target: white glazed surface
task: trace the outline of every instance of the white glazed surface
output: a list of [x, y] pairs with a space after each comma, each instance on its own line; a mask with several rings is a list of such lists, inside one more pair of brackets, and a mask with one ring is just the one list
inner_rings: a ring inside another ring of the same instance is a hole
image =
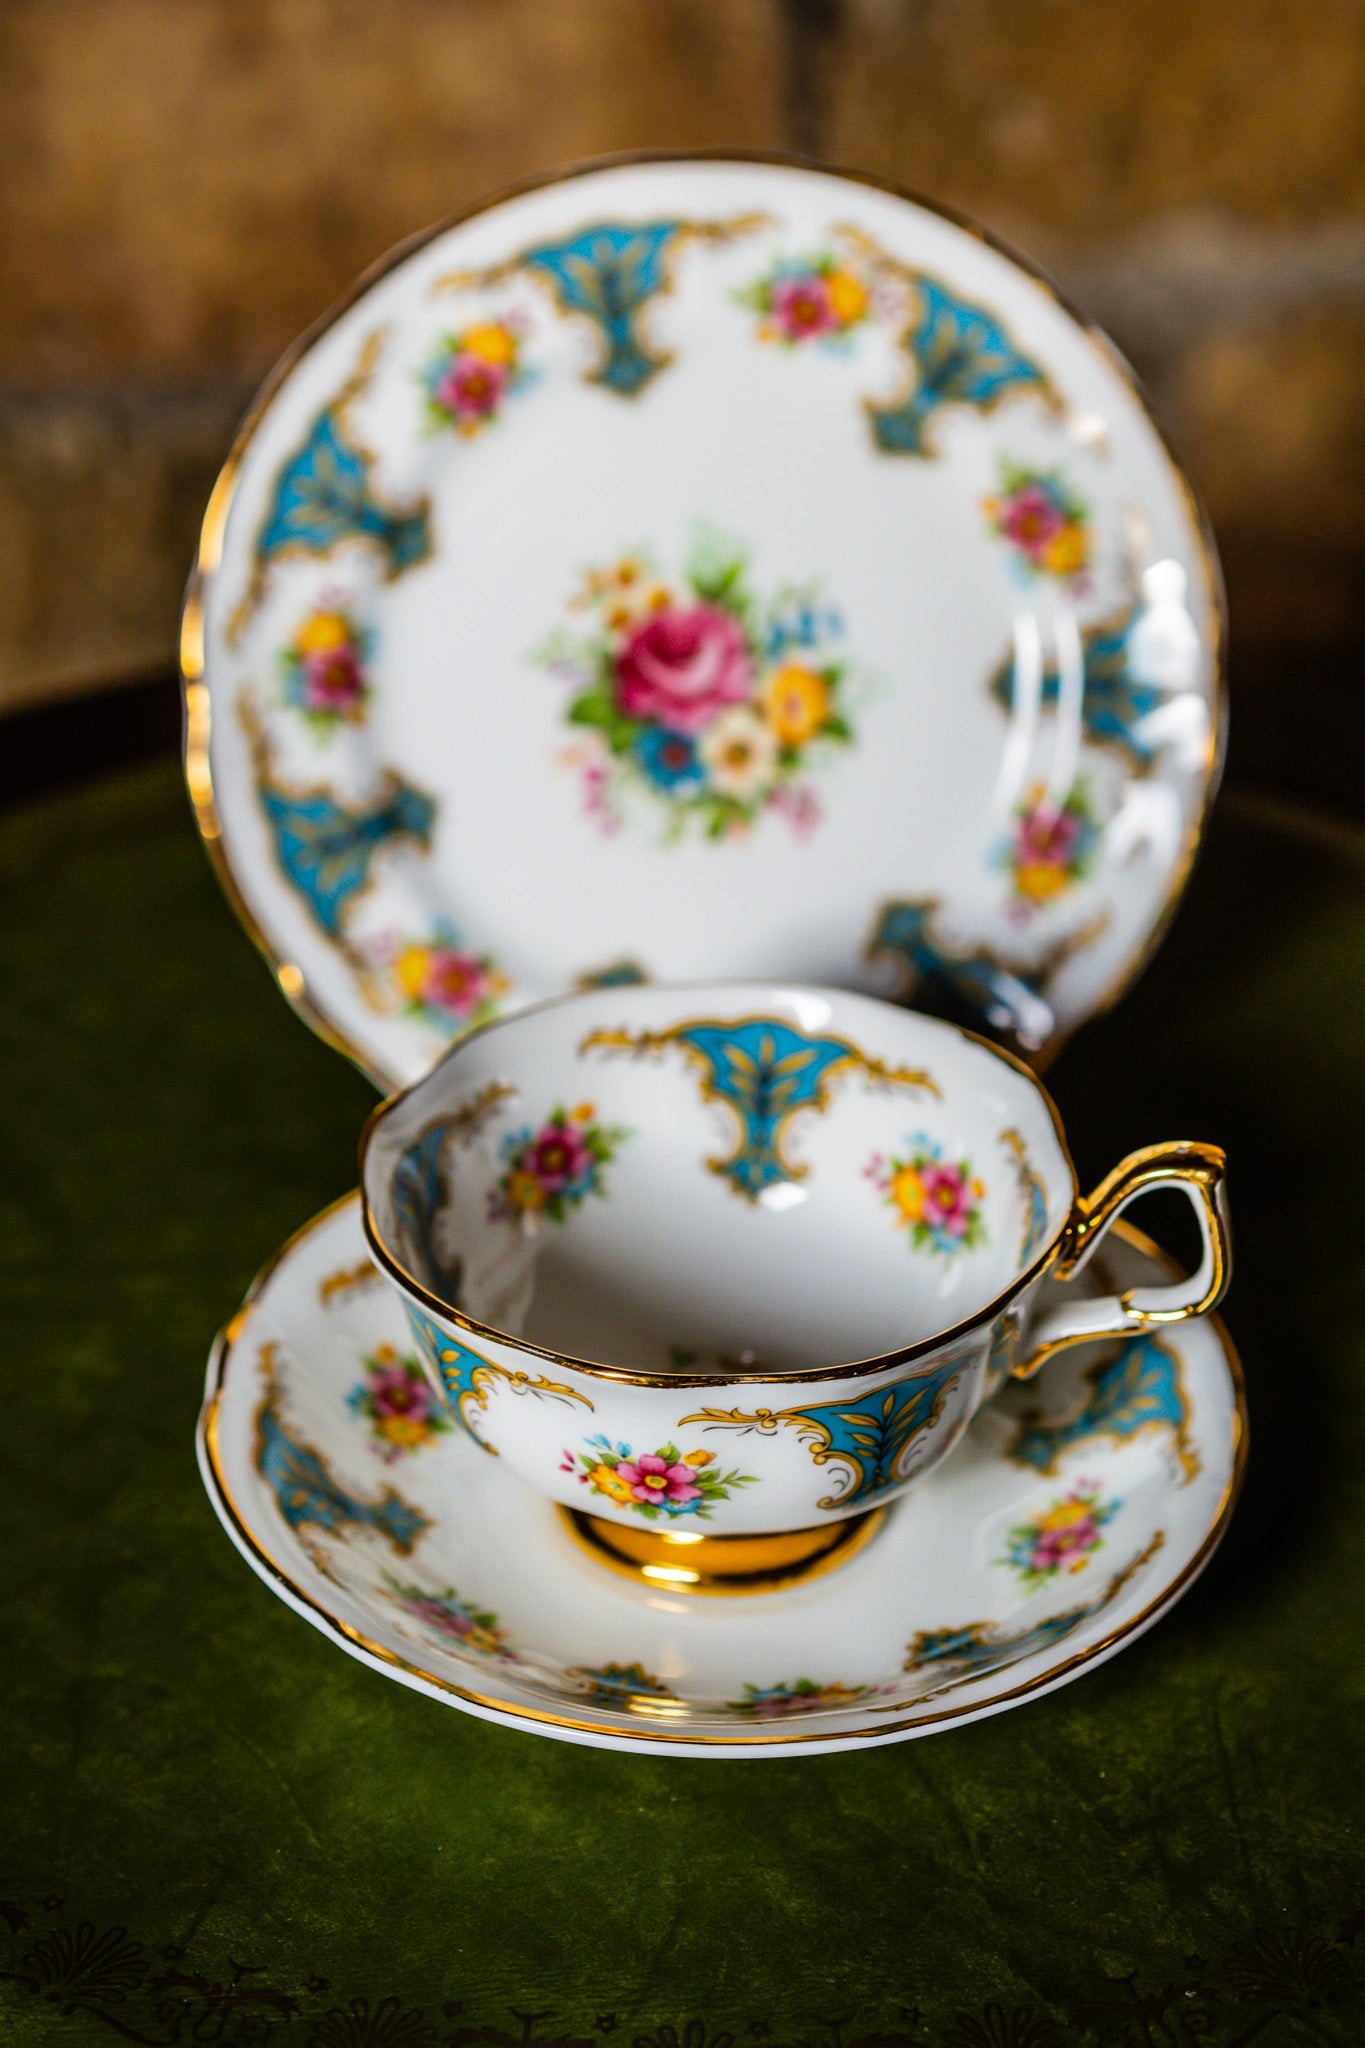
[[[894, 194], [824, 173], [761, 163], [650, 162], [603, 168], [522, 194], [441, 233], [392, 268], [318, 336], [280, 383], [210, 514], [183, 643], [196, 731], [209, 747], [190, 764], [200, 814], [289, 993], [386, 1083], [409, 1080], [470, 1020], [620, 966], [661, 979], [754, 972], [890, 991], [912, 977], [903, 959], [865, 957], [888, 903], [924, 905], [935, 941], [1006, 964], [1046, 997], [1061, 1030], [1073, 1028], [1124, 984], [1181, 884], [1216, 771], [1220, 728], [1218, 576], [1187, 492], [1118, 360], [1031, 275], [963, 228]], [[735, 543], [764, 620], [783, 592], [804, 592], [839, 663], [844, 736], [813, 745], [795, 796], [716, 840], [629, 773], [612, 820], [585, 806], [601, 736], [567, 717], [578, 687], [543, 658], [554, 633], [594, 631], [601, 612], [573, 605], [588, 573], [642, 550], [659, 585], [678, 592], [699, 533]], [[364, 539], [259, 555], [283, 470], [351, 381], [339, 428], [371, 461], [370, 486], [383, 507], [427, 519], [426, 550], [401, 569]], [[564, 307], [518, 255], [596, 223], [680, 223], [635, 324], [653, 367], [629, 394], [600, 380], [606, 349], [600, 325]], [[903, 338], [923, 312], [921, 277], [993, 323], [1040, 382], [934, 410], [916, 453], [879, 449], [869, 408], [892, 405], [913, 375]], [[383, 840], [342, 909], [324, 919], [286, 872], [262, 796], [262, 775], [284, 792], [362, 811], [401, 778], [425, 828]], [[990, 687], [1019, 646], [1048, 662], [1116, 620], [1122, 675], [1149, 693], [1108, 730], [1087, 670], [1083, 731], [1078, 697], [1012, 716]], [[751, 296], [777, 265], [823, 252], [863, 278], [868, 306], [847, 331], [798, 342], [765, 339]], [[288, 697], [287, 653], [311, 615], [341, 609], [363, 640], [370, 695], [359, 720], [308, 719]], [[474, 431], [433, 420], [425, 379], [449, 336], [494, 323], [516, 332], [520, 383]], [[1042, 569], [987, 512], [1007, 466], [1058, 479], [1084, 530], [1088, 561], [1076, 574]], [[1085, 808], [1084, 852], [1062, 886], [1030, 895], [1010, 863], [1022, 816], [1037, 789]], [[436, 946], [465, 962], [443, 997], [421, 963]]]
[[[893, 1509], [882, 1533], [843, 1569], [786, 1592], [736, 1599], [689, 1599], [631, 1584], [597, 1567], [571, 1544], [549, 1503], [455, 1429], [395, 1451], [360, 1404], [381, 1346], [412, 1358], [400, 1308], [366, 1261], [356, 1198], [324, 1214], [289, 1248], [212, 1358], [200, 1435], [201, 1466], [215, 1509], [252, 1568], [290, 1606], [379, 1673], [502, 1725], [616, 1749], [715, 1757], [805, 1754], [910, 1737], [993, 1713], [1057, 1686], [1116, 1652], [1165, 1610], [1207, 1560], [1231, 1510], [1245, 1449], [1239, 1373], [1216, 1318], [1145, 1336], [1143, 1372], [1115, 1395], [1115, 1346], [1074, 1351], [980, 1413], [954, 1457]], [[1075, 1501], [1090, 1501], [1091, 1539], [1059, 1564], [1029, 1578], [1041, 1524]], [[1166, 1278], [1162, 1265], [1119, 1234], [1103, 1247], [1097, 1286], [1132, 1286]]]
[[[414, 1332], [473, 1432], [541, 1490], [628, 1524], [639, 1521], [640, 1497], [624, 1498], [601, 1468], [675, 1446], [679, 1485], [647, 1520], [719, 1534], [788, 1529], [863, 1510], [942, 1458], [1015, 1358], [1043, 1258], [1070, 1213], [1075, 1181], [1042, 1091], [1024, 1071], [951, 1027], [856, 994], [759, 984], [596, 990], [517, 1015], [456, 1045], [431, 1073], [375, 1119], [362, 1168], [376, 1243], [409, 1279]], [[556, 1215], [541, 1207], [509, 1211], [507, 1191], [555, 1111], [568, 1104], [570, 1127], [609, 1151]], [[945, 1227], [917, 1227], [895, 1195], [916, 1196], [933, 1184], [958, 1200]], [[792, 1107], [770, 1134], [753, 1106], [785, 1083]], [[652, 1376], [658, 1384], [624, 1384], [610, 1372]], [[420, 1190], [418, 1223], [401, 1192]]]

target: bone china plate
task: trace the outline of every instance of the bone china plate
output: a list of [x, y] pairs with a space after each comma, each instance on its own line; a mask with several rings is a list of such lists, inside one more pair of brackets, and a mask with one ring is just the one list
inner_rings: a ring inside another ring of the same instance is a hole
[[1121, 362], [1037, 276], [974, 231], [877, 185], [775, 161], [621, 161], [527, 189], [399, 250], [285, 359], [249, 418], [210, 502], [183, 625], [188, 775], [199, 821], [237, 905], [299, 1010], [384, 1085], [413, 1079], [453, 1034], [517, 1003], [602, 980], [777, 976], [903, 994], [943, 979], [986, 1023], [1038, 1048], [1110, 1001], [1140, 966], [1182, 887], [1217, 773], [1223, 728], [1219, 575], [1197, 510]]
[[[1240, 1368], [1215, 1317], [1069, 1353], [980, 1412], [954, 1454], [890, 1509], [883, 1527], [842, 1567], [787, 1590], [705, 1599], [615, 1575], [577, 1545], [560, 1510], [482, 1449], [474, 1431], [503, 1402], [539, 1397], [492, 1373], [461, 1421], [432, 1407], [399, 1302], [368, 1261], [356, 1195], [321, 1215], [285, 1248], [213, 1351], [199, 1433], [200, 1470], [220, 1519], [251, 1567], [289, 1606], [376, 1672], [500, 1725], [614, 1749], [714, 1757], [799, 1755], [913, 1737], [1003, 1710], [1062, 1684], [1119, 1651], [1171, 1606], [1208, 1560], [1232, 1512], [1246, 1445]], [[1121, 1221], [1094, 1261], [1098, 1290], [1169, 1280], [1172, 1269], [1148, 1242]], [[594, 1426], [564, 1406], [566, 1455]]]

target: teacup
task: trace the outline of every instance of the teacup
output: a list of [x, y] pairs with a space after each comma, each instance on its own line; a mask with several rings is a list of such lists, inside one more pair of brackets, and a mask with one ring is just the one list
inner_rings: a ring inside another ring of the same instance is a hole
[[[1087, 1198], [1080, 1194], [1056, 1109], [1035, 1076], [1012, 1056], [962, 1030], [871, 998], [811, 986], [724, 983], [600, 988], [524, 1010], [463, 1038], [425, 1077], [374, 1112], [361, 1145], [365, 1226], [375, 1258], [402, 1298], [425, 1370], [460, 1424], [532, 1486], [573, 1512], [573, 1529], [611, 1563], [683, 1589], [736, 1590], [823, 1568], [869, 1534], [879, 1511], [949, 1453], [978, 1408], [1009, 1376], [1026, 1377], [1060, 1348], [1206, 1313], [1223, 1294], [1230, 1266], [1221, 1151], [1179, 1142], [1132, 1153]], [[1136, 1196], [1162, 1185], [1183, 1189], [1199, 1217], [1204, 1256], [1190, 1280], [1109, 1297], [1038, 1300], [1040, 1286], [1078, 1274], [1114, 1219]]]

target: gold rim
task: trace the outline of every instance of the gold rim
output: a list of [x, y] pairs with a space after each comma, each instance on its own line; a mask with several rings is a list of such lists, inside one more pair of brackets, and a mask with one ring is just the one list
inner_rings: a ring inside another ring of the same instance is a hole
[[[933, 1727], [1015, 1703], [1096, 1661], [1159, 1617], [1203, 1569], [1224, 1535], [1244, 1479], [1249, 1444], [1244, 1378], [1239, 1356], [1221, 1319], [1214, 1314], [1204, 1319], [1219, 1341], [1233, 1386], [1232, 1470], [1205, 1538], [1192, 1558], [1150, 1604], [1088, 1649], [1077, 1652], [1034, 1678], [977, 1702], [922, 1715], [911, 1714], [875, 1728], [780, 1733], [765, 1729], [761, 1735], [672, 1733], [628, 1720], [621, 1724], [556, 1714], [464, 1688], [411, 1662], [337, 1618], [287, 1574], [253, 1534], [236, 1505], [222, 1469], [217, 1435], [220, 1403], [234, 1348], [251, 1310], [276, 1270], [294, 1249], [357, 1197], [352, 1193], [338, 1199], [292, 1235], [261, 1270], [238, 1311], [217, 1338], [210, 1357], [209, 1388], [198, 1426], [211, 1498], [249, 1557], [258, 1562], [265, 1578], [283, 1589], [322, 1632], [332, 1635], [363, 1660], [372, 1659], [449, 1698], [480, 1709], [504, 1721], [533, 1723], [617, 1741], [737, 1750], [798, 1747], [818, 1742], [878, 1741], [915, 1729]], [[1173, 1281], [1185, 1277], [1174, 1260], [1142, 1232], [1121, 1218], [1112, 1232], [1153, 1258]]]
[[568, 1537], [596, 1564], [654, 1590], [689, 1596], [738, 1597], [775, 1592], [823, 1575], [851, 1561], [877, 1535], [888, 1513], [884, 1506], [820, 1527], [773, 1534], [719, 1536], [663, 1533], [623, 1525], [556, 1503], [557, 1516]]
[[[795, 1385], [872, 1376], [926, 1356], [993, 1320], [1052, 1263], [1072, 1228], [1082, 1197], [1059, 1111], [1038, 1075], [1018, 1055], [966, 1028], [912, 1012], [901, 1012], [934, 1030], [941, 1030], [974, 1044], [1021, 1076], [1045, 1105], [1072, 1186], [1068, 1212], [1030, 1265], [984, 1306], [956, 1324], [891, 1353], [812, 1370], [762, 1371], [726, 1370], [723, 1374], [643, 1373], [561, 1353], [463, 1314], [436, 1295], [408, 1270], [384, 1240], [371, 1211], [365, 1180], [368, 1152], [381, 1122], [391, 1111], [426, 1087], [442, 1067], [460, 1058], [475, 1041], [548, 1010], [584, 1002], [582, 993], [571, 992], [538, 1000], [466, 1033], [425, 1074], [376, 1105], [363, 1125], [359, 1144], [360, 1200], [363, 1232], [373, 1255], [391, 1280], [437, 1318], [480, 1338], [588, 1376], [613, 1383], [666, 1388], [703, 1387], [724, 1384]], [[880, 999], [855, 991], [825, 989], [792, 980], [758, 984], [748, 977], [689, 984], [653, 984], [652, 993], [682, 993], [691, 989], [770, 987], [828, 997], [830, 993], [876, 1004]]]
[[237, 917], [268, 965], [287, 1002], [313, 1031], [352, 1062], [383, 1092], [394, 1080], [316, 1003], [300, 964], [277, 951], [249, 904], [232, 868], [213, 787], [210, 751], [211, 704], [204, 676], [204, 596], [220, 562], [224, 530], [248, 446], [285, 381], [318, 341], [381, 279], [440, 236], [521, 196], [615, 168], [645, 164], [736, 163], [795, 170], [886, 193], [943, 220], [999, 255], [1043, 289], [1099, 354], [1139, 407], [1169, 466], [1186, 508], [1205, 582], [1211, 633], [1211, 732], [1205, 754], [1203, 796], [1153, 926], [1129, 962], [1097, 994], [1085, 1016], [1055, 1033], [1034, 1056], [1041, 1072], [1080, 1025], [1110, 1008], [1145, 970], [1170, 925], [1189, 879], [1222, 776], [1229, 714], [1226, 675], [1227, 609], [1222, 573], [1211, 523], [1183, 465], [1156, 419], [1139, 379], [1110, 338], [1075, 306], [1042, 268], [984, 227], [943, 202], [933, 201], [893, 181], [839, 166], [817, 165], [794, 153], [722, 149], [625, 151], [575, 161], [556, 171], [501, 186], [492, 196], [407, 238], [382, 255], [289, 346], [269, 373], [241, 422], [209, 498], [182, 610], [178, 647], [183, 701], [183, 766], [194, 816], [211, 865]]

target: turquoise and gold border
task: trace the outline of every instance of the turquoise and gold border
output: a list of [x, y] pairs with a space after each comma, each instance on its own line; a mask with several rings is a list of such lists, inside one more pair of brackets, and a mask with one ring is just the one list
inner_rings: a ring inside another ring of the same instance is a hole
[[[205, 598], [220, 568], [224, 534], [248, 450], [285, 382], [310, 351], [385, 277], [440, 236], [517, 198], [602, 171], [648, 164], [729, 163], [810, 172], [809, 162], [788, 152], [731, 150], [644, 150], [607, 154], [505, 186], [471, 208], [451, 214], [380, 256], [281, 356], [249, 408], [215, 483], [201, 525], [197, 555], [182, 608], [178, 648], [184, 710], [183, 762], [186, 784], [206, 854], [235, 913], [267, 963], [284, 997], [315, 1033], [349, 1058], [383, 1090], [394, 1080], [316, 1001], [301, 965], [276, 948], [238, 882], [226, 845], [214, 787], [210, 751], [212, 706], [205, 678]], [[1221, 777], [1227, 730], [1226, 600], [1211, 526], [1189, 479], [1131, 372], [1100, 333], [1039, 267], [967, 216], [894, 183], [856, 170], [830, 166], [819, 174], [893, 197], [953, 226], [1024, 273], [1077, 326], [1109, 373], [1125, 385], [1165, 458], [1190, 517], [1209, 612], [1211, 636], [1211, 717], [1199, 814], [1192, 822], [1148, 939], [1094, 998], [1086, 1016], [1101, 1014], [1138, 978], [1160, 943], [1185, 887]], [[1040, 1068], [1054, 1056], [1075, 1026], [1051, 1032], [1036, 1056]]]
[[[792, 1748], [829, 1739], [828, 1731], [777, 1733], [765, 1727], [760, 1737], [675, 1731], [639, 1725], [622, 1715], [611, 1721], [558, 1714], [475, 1691], [426, 1670], [334, 1616], [276, 1562], [252, 1533], [235, 1500], [224, 1473], [219, 1436], [220, 1408], [235, 1349], [256, 1303], [284, 1259], [358, 1197], [353, 1192], [338, 1199], [291, 1236], [257, 1276], [238, 1311], [220, 1334], [211, 1353], [207, 1388], [197, 1434], [205, 1483], [216, 1510], [241, 1551], [305, 1618], [357, 1658], [385, 1672], [396, 1672], [441, 1696], [502, 1719], [611, 1740], [626, 1735], [636, 1742], [695, 1748]], [[1242, 1485], [1247, 1453], [1245, 1383], [1238, 1355], [1221, 1321], [1212, 1315], [1206, 1320], [1221, 1346], [1233, 1388], [1232, 1471], [1202, 1543], [1188, 1563], [1152, 1602], [1100, 1641], [1033, 1678], [979, 1702], [886, 1721], [877, 1727], [838, 1732], [837, 1740], [853, 1743], [881, 1740], [1003, 1708], [1048, 1689], [1108, 1655], [1156, 1620], [1200, 1573], [1223, 1537]], [[1171, 1280], [1183, 1277], [1174, 1262], [1143, 1234], [1121, 1218], [1113, 1227], [1119, 1236], [1158, 1261]]]
[[873, 1084], [918, 1089], [939, 1097], [939, 1088], [927, 1070], [889, 1065], [842, 1038], [806, 1032], [779, 1017], [758, 1015], [726, 1020], [706, 1018], [685, 1021], [661, 1031], [600, 1028], [586, 1035], [579, 1047], [580, 1056], [594, 1050], [650, 1057], [677, 1045], [700, 1072], [702, 1099], [723, 1104], [737, 1119], [735, 1149], [705, 1163], [743, 1198], [754, 1203], [773, 1185], [805, 1179], [809, 1167], [786, 1156], [785, 1141], [793, 1118], [803, 1109], [823, 1113], [829, 1102], [829, 1085], [841, 1072], [856, 1071]]

